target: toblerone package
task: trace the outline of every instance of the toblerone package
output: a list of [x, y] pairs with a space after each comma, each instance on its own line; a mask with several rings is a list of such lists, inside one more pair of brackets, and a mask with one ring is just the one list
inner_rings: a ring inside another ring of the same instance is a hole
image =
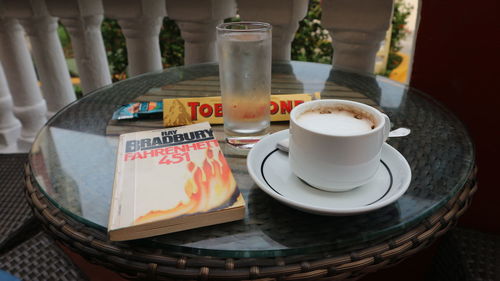
[[[211, 124], [223, 124], [223, 117], [221, 96], [215, 96], [213, 97], [179, 98], [171, 99], [163, 99], [163, 123], [165, 127], [180, 126], [203, 122], [208, 122]], [[271, 121], [289, 121], [290, 113], [295, 106], [313, 99], [320, 99], [320, 91], [313, 94], [297, 94], [275, 95], [271, 95], [270, 110]]]

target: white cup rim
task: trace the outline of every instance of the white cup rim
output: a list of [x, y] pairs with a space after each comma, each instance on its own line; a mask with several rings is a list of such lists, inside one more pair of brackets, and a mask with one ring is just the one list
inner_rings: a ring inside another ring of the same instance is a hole
[[[303, 103], [293, 108], [290, 114], [290, 121], [294, 123], [298, 127], [304, 130], [313, 134], [330, 137], [348, 138], [369, 135], [373, 134], [384, 128], [384, 124], [385, 120], [382, 113], [378, 110], [366, 104], [358, 102], [346, 100], [336, 99], [322, 99], [320, 100], [316, 100]], [[311, 107], [319, 103], [333, 103], [344, 104], [361, 107], [367, 110], [371, 113], [377, 116], [379, 120], [377, 126], [373, 129], [367, 132], [357, 133], [346, 135], [339, 135], [328, 133], [324, 133], [312, 130], [303, 126], [299, 125], [296, 119], [296, 115], [302, 113], [301, 109], [305, 107]]]

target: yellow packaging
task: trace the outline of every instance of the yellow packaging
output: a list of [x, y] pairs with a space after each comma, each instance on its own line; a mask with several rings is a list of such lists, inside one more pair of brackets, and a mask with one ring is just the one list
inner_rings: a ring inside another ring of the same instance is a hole
[[[163, 123], [165, 127], [186, 125], [203, 122], [208, 122], [211, 124], [223, 124], [223, 118], [221, 98], [219, 95], [215, 97], [201, 97], [189, 98], [163, 99]], [[294, 107], [304, 102], [320, 98], [320, 93], [317, 92], [312, 95], [308, 94], [271, 95], [270, 109], [271, 121], [285, 121], [289, 120], [289, 114]]]

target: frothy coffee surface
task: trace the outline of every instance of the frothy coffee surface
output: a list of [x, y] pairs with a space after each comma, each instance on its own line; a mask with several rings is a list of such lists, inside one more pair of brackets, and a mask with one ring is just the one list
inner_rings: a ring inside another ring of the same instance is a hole
[[366, 113], [352, 109], [343, 107], [336, 107], [332, 108], [326, 108], [312, 109], [304, 112], [297, 118], [297, 122], [300, 126], [319, 133], [344, 136], [364, 133], [370, 131], [375, 128], [375, 123], [372, 117], [371, 117]]

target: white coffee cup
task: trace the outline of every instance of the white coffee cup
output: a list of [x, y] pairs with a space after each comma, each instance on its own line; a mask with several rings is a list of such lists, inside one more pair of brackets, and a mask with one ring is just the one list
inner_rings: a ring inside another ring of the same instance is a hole
[[[331, 99], [333, 100], [317, 100], [301, 104], [293, 109], [290, 116], [290, 137], [289, 158], [291, 169], [295, 175], [310, 185], [322, 190], [333, 191], [346, 191], [362, 185], [370, 181], [375, 175], [380, 165], [381, 152], [382, 146], [388, 136], [390, 129], [390, 121], [387, 116], [371, 106], [357, 102]], [[349, 119], [351, 114], [355, 120]]]

